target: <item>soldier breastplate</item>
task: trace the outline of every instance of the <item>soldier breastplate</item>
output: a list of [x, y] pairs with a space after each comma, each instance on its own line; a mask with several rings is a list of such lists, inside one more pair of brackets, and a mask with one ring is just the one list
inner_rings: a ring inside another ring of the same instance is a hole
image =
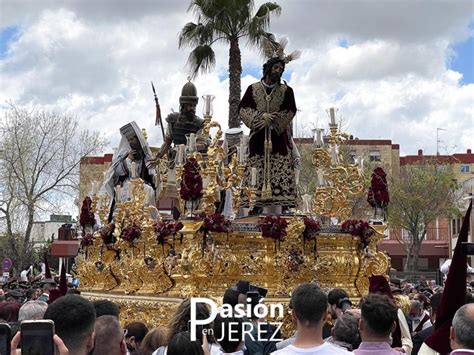
[[174, 145], [182, 144], [186, 144], [186, 135], [192, 133], [196, 133], [202, 128], [203, 120], [197, 117], [192, 121], [190, 121], [183, 117], [179, 117], [176, 121], [172, 123], [172, 138]]

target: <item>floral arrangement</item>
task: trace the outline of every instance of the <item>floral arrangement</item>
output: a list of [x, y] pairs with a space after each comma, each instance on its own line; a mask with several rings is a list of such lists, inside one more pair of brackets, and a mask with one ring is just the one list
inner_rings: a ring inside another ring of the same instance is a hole
[[278, 216], [273, 215], [269, 215], [260, 219], [258, 223], [263, 237], [267, 238], [271, 238], [277, 240], [283, 240], [287, 234], [286, 229], [288, 224], [285, 219]]
[[315, 237], [313, 236], [316, 234], [321, 230], [321, 225], [319, 221], [313, 218], [304, 216], [303, 220], [305, 225], [305, 229], [303, 233], [304, 240], [310, 240]]
[[386, 208], [388, 205], [390, 200], [389, 197], [388, 186], [385, 172], [381, 167], [377, 167], [373, 172], [371, 179], [371, 184], [368, 191], [367, 202], [373, 207], [382, 208]]
[[141, 228], [135, 225], [133, 225], [123, 229], [121, 233], [120, 238], [130, 243], [131, 243], [136, 240], [140, 237], [142, 233]]
[[354, 236], [359, 236], [364, 248], [368, 246], [370, 239], [374, 232], [368, 223], [368, 222], [360, 220], [347, 220], [341, 225], [342, 231], [349, 233]]
[[101, 228], [100, 227], [99, 233], [102, 239], [104, 244], [114, 244], [116, 240], [115, 236], [113, 234], [115, 227], [116, 226], [112, 223], [111, 223], [107, 225]]
[[79, 222], [83, 229], [87, 226], [93, 227], [96, 223], [94, 214], [92, 210], [92, 201], [90, 197], [86, 196], [83, 201], [81, 209], [80, 217]]
[[85, 248], [85, 247], [93, 245], [94, 238], [92, 233], [86, 233], [83, 237], [80, 244], [81, 248]]
[[158, 244], [164, 245], [165, 242], [167, 237], [171, 235], [174, 235], [180, 231], [184, 226], [182, 222], [176, 221], [160, 221], [162, 222], [157, 222], [154, 224], [154, 228], [156, 237]]
[[204, 218], [203, 225], [202, 223], [201, 230], [205, 233], [211, 232], [222, 233], [228, 233], [232, 231], [231, 225], [231, 221], [226, 219], [224, 215], [216, 213], [211, 215], [208, 217]]
[[183, 200], [188, 201], [192, 201], [200, 199], [202, 197], [203, 183], [202, 178], [200, 174], [200, 168], [198, 163], [194, 157], [190, 157], [186, 162], [183, 167], [183, 177], [180, 186], [180, 195]]

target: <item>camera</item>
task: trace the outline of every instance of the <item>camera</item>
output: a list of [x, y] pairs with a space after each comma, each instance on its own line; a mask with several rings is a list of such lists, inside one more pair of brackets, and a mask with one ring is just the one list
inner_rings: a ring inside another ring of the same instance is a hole
[[338, 308], [342, 309], [343, 313], [347, 310], [352, 308], [352, 303], [349, 298], [345, 297], [340, 299], [337, 301], [337, 308]]

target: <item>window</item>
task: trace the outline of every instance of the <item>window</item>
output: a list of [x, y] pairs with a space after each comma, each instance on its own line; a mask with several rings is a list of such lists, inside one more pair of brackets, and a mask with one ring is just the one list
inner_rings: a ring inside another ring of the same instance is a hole
[[464, 164], [462, 166], [461, 164], [460, 171], [462, 173], [469, 173], [470, 171], [470, 165]]
[[370, 151], [369, 156], [369, 161], [381, 161], [380, 151], [376, 150], [372, 151]]

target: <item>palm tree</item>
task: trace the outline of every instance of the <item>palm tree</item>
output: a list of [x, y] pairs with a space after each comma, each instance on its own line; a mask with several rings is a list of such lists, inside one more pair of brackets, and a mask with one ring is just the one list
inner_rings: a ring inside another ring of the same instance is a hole
[[262, 46], [266, 40], [274, 43], [274, 36], [267, 31], [270, 21], [270, 14], [280, 15], [281, 7], [276, 3], [263, 3], [253, 17], [254, 2], [250, 0], [192, 0], [188, 10], [194, 12], [198, 19], [198, 24], [190, 22], [184, 26], [179, 35], [179, 47], [189, 46], [193, 48], [187, 60], [194, 78], [200, 71], [203, 73], [208, 72], [215, 64], [215, 54], [212, 48], [213, 43], [229, 43], [229, 128], [240, 127], [240, 121], [238, 115], [238, 106], [240, 101], [241, 87], [240, 77], [242, 72], [241, 59], [241, 51], [239, 45], [240, 38], [246, 37], [248, 45]]

